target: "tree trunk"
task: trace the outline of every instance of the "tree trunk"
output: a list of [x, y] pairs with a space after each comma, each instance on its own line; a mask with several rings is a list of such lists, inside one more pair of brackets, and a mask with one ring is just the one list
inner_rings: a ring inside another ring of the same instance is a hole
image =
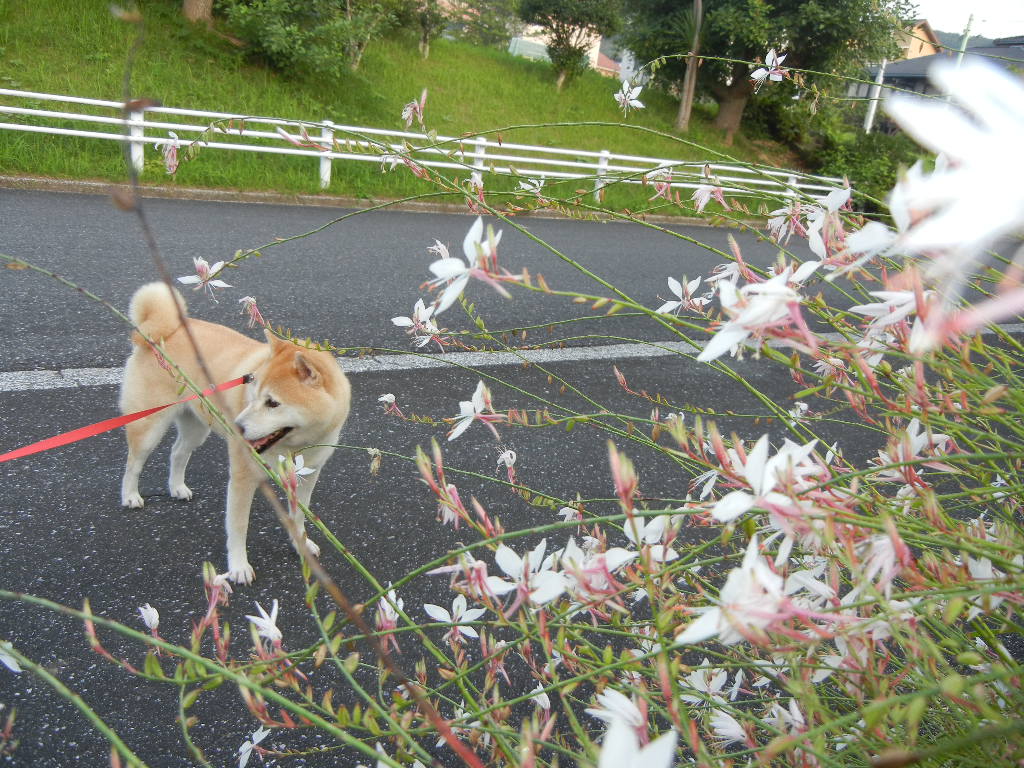
[[430, 32], [425, 26], [421, 30], [421, 38], [419, 44], [419, 50], [423, 59], [428, 59], [430, 52]]
[[183, 0], [182, 10], [185, 17], [191, 22], [204, 22], [208, 24], [212, 23], [212, 8], [213, 0]]
[[675, 124], [676, 131], [683, 133], [687, 132], [693, 104], [696, 86], [696, 80], [698, 61], [696, 57], [697, 50], [687, 60], [681, 93], [680, 104]]
[[565, 83], [567, 79], [568, 71], [563, 69], [558, 72], [556, 84], [556, 91], [561, 92]]
[[679, 110], [677, 114], [675, 127], [678, 132], [687, 132], [696, 88], [697, 69], [699, 65], [700, 39], [702, 16], [702, 0], [694, 0], [692, 12], [694, 19], [694, 35], [689, 58], [687, 59]]
[[752, 91], [752, 87], [748, 78], [746, 65], [741, 64], [733, 67], [732, 84], [715, 89], [714, 95], [719, 106], [718, 114], [714, 122], [714, 127], [725, 133], [725, 144], [732, 145], [735, 134], [740, 126], [744, 110]]

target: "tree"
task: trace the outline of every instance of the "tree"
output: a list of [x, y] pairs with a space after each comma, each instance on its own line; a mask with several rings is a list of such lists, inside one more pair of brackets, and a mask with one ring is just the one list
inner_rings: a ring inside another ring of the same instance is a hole
[[212, 23], [212, 12], [213, 0], [183, 0], [182, 13], [191, 22], [204, 22], [208, 25]]
[[540, 26], [545, 30], [548, 41], [547, 52], [557, 72], [557, 87], [560, 91], [566, 81], [586, 69], [586, 52], [595, 37], [615, 34], [621, 27], [621, 5], [619, 0], [521, 0], [519, 6], [519, 16], [525, 23]]
[[477, 45], [506, 49], [512, 37], [519, 32], [522, 26], [516, 11], [516, 0], [484, 0], [480, 2], [470, 2], [466, 0], [452, 0], [447, 4], [451, 31], [458, 38]]
[[702, 18], [701, 0], [694, 0], [693, 5], [681, 4], [676, 0], [649, 0], [631, 4], [623, 39], [626, 45], [641, 62], [653, 61], [669, 53], [691, 52], [691, 56], [684, 60], [669, 59], [660, 64], [656, 71], [658, 79], [680, 93], [680, 105], [675, 124], [676, 130], [686, 131], [694, 97], [700, 49]]
[[[785, 66], [841, 75], [856, 72], [862, 65], [896, 54], [896, 33], [912, 14], [908, 0], [845, 0], [842, 4], [816, 0], [715, 0], [707, 3], [701, 35], [703, 55], [739, 61], [733, 62], [703, 59], [698, 80], [717, 102], [719, 110], [715, 123], [730, 143], [741, 123], [744, 110], [754, 90], [748, 62], [763, 59], [771, 47], [787, 54]], [[654, 39], [648, 46], [638, 42], [637, 54], [643, 58], [686, 52], [690, 46], [669, 49]], [[634, 5], [644, 8], [647, 17], [654, 18], [676, 4], [666, 0], [635, 0]], [[663, 77], [669, 81], [676, 69], [666, 64]]]
[[438, 0], [414, 0], [413, 16], [420, 35], [419, 48], [424, 59], [429, 57], [431, 40], [441, 34], [447, 22], [447, 17], [439, 6]]

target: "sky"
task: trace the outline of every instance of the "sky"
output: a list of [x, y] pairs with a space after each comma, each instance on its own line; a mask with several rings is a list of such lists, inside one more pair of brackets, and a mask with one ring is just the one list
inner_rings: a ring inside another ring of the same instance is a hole
[[974, 17], [971, 26], [971, 35], [977, 34], [992, 38], [1024, 35], [1024, 3], [1019, 0], [973, 0], [969, 3], [962, 0], [917, 0], [918, 9], [917, 16], [928, 20], [933, 29], [949, 32], [962, 32], [973, 12]]

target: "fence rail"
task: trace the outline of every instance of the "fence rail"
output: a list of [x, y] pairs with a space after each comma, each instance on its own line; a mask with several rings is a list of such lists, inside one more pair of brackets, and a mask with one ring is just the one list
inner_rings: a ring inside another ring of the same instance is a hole
[[[739, 195], [773, 194], [780, 197], [819, 196], [844, 183], [841, 179], [767, 167], [698, 162], [618, 154], [612, 152], [537, 146], [493, 141], [483, 136], [451, 137], [337, 124], [328, 120], [310, 121], [154, 106], [126, 105], [122, 102], [0, 88], [0, 96], [16, 104], [0, 104], [0, 114], [9, 118], [0, 122], [0, 130], [129, 142], [131, 163], [140, 174], [144, 167], [144, 146], [168, 143], [170, 131], [178, 134], [183, 145], [195, 142], [199, 148], [319, 158], [320, 189], [329, 187], [334, 161], [393, 163], [407, 161], [426, 168], [472, 171], [529, 179], [576, 179], [592, 181], [595, 195], [610, 183], [642, 184], [658, 177], [676, 189], [695, 189], [711, 180], [729, 193]], [[41, 101], [66, 105], [63, 110], [41, 108]], [[63, 127], [67, 123], [92, 127]]]

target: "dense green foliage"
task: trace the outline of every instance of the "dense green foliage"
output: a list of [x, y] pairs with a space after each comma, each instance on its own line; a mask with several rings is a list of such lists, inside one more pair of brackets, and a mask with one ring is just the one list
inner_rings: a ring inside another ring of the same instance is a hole
[[877, 200], [884, 201], [898, 174], [911, 165], [921, 156], [921, 149], [904, 134], [891, 135], [883, 133], [866, 133], [859, 132], [830, 139], [818, 152], [816, 158], [821, 173], [829, 175], [846, 176], [855, 181], [858, 191]]
[[[706, 5], [701, 33], [703, 62], [700, 71], [700, 89], [719, 103], [718, 127], [732, 135], [739, 129], [746, 103], [756, 90], [750, 79], [750, 61], [763, 60], [770, 47], [787, 56], [783, 66], [828, 74], [858, 74], [863, 64], [896, 54], [895, 33], [912, 14], [907, 0], [852, 0], [842, 3], [823, 3], [813, 0], [721, 0]], [[630, 4], [630, 45], [642, 61], [689, 51], [680, 4], [671, 0], [637, 0]], [[681, 78], [682, 64], [667, 62], [660, 70], [663, 80], [674, 85]], [[805, 87], [836, 87], [833, 80], [805, 73], [800, 76]]]
[[281, 71], [303, 71], [334, 76], [340, 75], [346, 68], [357, 69], [368, 44], [394, 27], [404, 6], [396, 0], [345, 0], [220, 0], [220, 9], [226, 17], [230, 29], [248, 43], [251, 52]]

